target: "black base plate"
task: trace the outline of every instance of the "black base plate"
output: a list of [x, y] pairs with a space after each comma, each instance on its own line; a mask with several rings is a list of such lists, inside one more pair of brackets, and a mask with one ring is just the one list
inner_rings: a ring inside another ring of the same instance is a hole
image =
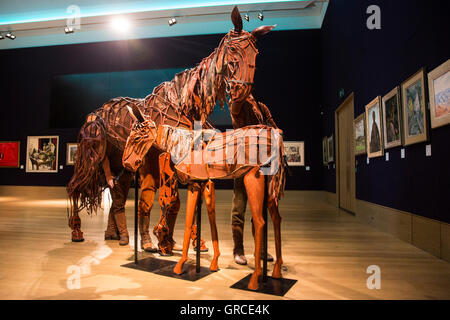
[[211, 272], [209, 268], [204, 267], [200, 267], [200, 271], [198, 274], [196, 271], [196, 266], [188, 263], [185, 264], [183, 270], [185, 271], [180, 275], [174, 273], [173, 270], [177, 262], [168, 260], [159, 259], [151, 257], [138, 260], [138, 264], [135, 264], [134, 262], [122, 265], [124, 267], [153, 273], [155, 274], [182, 280], [195, 281], [200, 279], [210, 274]]
[[250, 274], [245, 277], [236, 283], [231, 286], [231, 288], [267, 294], [279, 296], [284, 296], [297, 281], [298, 280], [284, 278], [276, 279], [268, 276], [266, 282], [262, 282], [262, 277], [259, 278], [259, 290], [254, 290], [248, 289], [248, 284], [252, 274]]

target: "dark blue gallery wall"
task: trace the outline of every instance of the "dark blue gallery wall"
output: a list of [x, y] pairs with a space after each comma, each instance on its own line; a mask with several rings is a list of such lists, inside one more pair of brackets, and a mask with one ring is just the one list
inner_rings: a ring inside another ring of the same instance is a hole
[[[334, 134], [334, 112], [344, 99], [340, 99], [338, 93], [342, 87], [347, 95], [354, 91], [355, 117], [364, 112], [366, 104], [379, 95], [383, 96], [422, 67], [428, 72], [450, 58], [449, 21], [450, 1], [421, 1], [405, 0], [397, 1], [361, 0], [355, 1], [335, 0], [330, 2], [322, 30], [322, 104], [325, 111], [323, 119], [324, 135]], [[372, 159], [367, 165], [365, 156], [357, 157], [356, 190], [356, 198], [443, 221], [450, 222], [450, 203], [448, 199], [450, 192], [450, 126], [430, 130], [430, 138], [428, 142], [405, 147], [406, 159], [400, 159], [400, 148], [388, 149], [391, 158], [387, 163], [383, 157]], [[367, 7], [374, 4], [381, 8], [381, 30], [370, 30], [366, 28]], [[324, 169], [324, 189], [335, 193], [335, 170]], [[432, 157], [425, 157], [425, 146], [429, 142], [432, 147]]]
[[[0, 102], [2, 113], [0, 120], [0, 141], [13, 140], [21, 140], [21, 164], [25, 164], [27, 135], [60, 135], [59, 165], [64, 165], [64, 169], [56, 174], [28, 173], [19, 169], [0, 169], [0, 185], [66, 185], [73, 173], [73, 168], [65, 165], [66, 142], [76, 142], [78, 128], [57, 127], [57, 119], [51, 113], [51, 83], [55, 76], [75, 74], [193, 67], [203, 58], [209, 55], [219, 43], [223, 35], [206, 35], [183, 37], [121, 41], [20, 49], [0, 51], [0, 59], [2, 66], [0, 73], [2, 96]], [[320, 30], [307, 30], [303, 31], [272, 31], [257, 42], [259, 53], [255, 81], [255, 96], [269, 106], [277, 123], [284, 131], [285, 140], [305, 140], [306, 163], [312, 170], [306, 171], [304, 167], [293, 167], [293, 176], [288, 178], [287, 189], [322, 189], [322, 174], [320, 140], [322, 135], [319, 106], [320, 86]], [[217, 183], [218, 187], [232, 187], [231, 181]], [[61, 112], [61, 117], [72, 115], [72, 111], [65, 114]], [[84, 107], [80, 106], [80, 112], [85, 113]]]

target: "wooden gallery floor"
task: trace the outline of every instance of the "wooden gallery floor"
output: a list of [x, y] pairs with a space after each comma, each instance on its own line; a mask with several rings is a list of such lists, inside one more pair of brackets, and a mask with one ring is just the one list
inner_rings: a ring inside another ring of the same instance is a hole
[[[195, 282], [180, 280], [122, 267], [133, 259], [133, 246], [120, 247], [116, 241], [103, 241], [103, 233], [106, 223], [105, 215], [101, 212], [92, 217], [82, 214], [82, 227], [86, 240], [82, 243], [70, 242], [70, 230], [67, 226], [66, 201], [64, 188], [42, 187], [0, 187], [0, 299], [450, 299], [450, 264], [408, 244], [360, 223], [352, 216], [336, 209], [325, 203], [320, 192], [288, 191], [281, 203], [284, 269], [284, 277], [299, 280], [284, 297], [280, 297], [233, 289], [229, 287], [251, 272], [254, 264], [252, 256], [253, 249], [249, 213], [246, 227], [245, 242], [249, 266], [238, 266], [232, 260], [232, 243], [229, 216], [232, 190], [217, 190], [216, 203], [221, 255], [219, 262], [220, 270]], [[366, 282], [369, 275], [365, 272], [370, 265], [379, 265], [381, 273], [381, 289], [368, 290]], [[181, 241], [184, 224], [185, 192], [182, 191], [182, 205], [175, 232], [175, 239]], [[127, 205], [128, 228], [132, 235], [133, 229], [134, 200], [130, 199]], [[211, 249], [210, 236], [207, 215], [203, 209], [203, 236]], [[269, 252], [274, 253], [273, 230], [269, 224]], [[155, 225], [159, 214], [159, 207], [156, 202], [150, 224]], [[209, 266], [211, 253], [203, 253], [201, 263]], [[76, 284], [72, 275], [79, 273], [79, 289], [73, 288]], [[189, 260], [194, 261], [195, 255], [191, 250]], [[179, 255], [166, 259], [177, 260]], [[152, 256], [143, 252], [142, 256]], [[269, 270], [274, 266], [269, 262]]]

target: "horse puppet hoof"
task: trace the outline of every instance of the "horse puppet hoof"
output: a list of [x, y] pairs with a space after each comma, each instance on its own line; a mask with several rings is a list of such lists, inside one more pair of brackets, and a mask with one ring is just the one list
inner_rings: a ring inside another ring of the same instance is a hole
[[73, 231], [72, 234], [72, 242], [82, 242], [84, 241], [83, 234], [81, 231]]
[[158, 251], [159, 255], [163, 257], [166, 257], [173, 256], [173, 252], [170, 252]]

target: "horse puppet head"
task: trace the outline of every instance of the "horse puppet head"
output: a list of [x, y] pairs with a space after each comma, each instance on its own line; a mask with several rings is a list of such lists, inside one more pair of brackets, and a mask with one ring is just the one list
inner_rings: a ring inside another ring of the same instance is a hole
[[243, 30], [243, 24], [241, 15], [236, 5], [231, 14], [231, 19], [234, 26], [222, 39], [219, 45], [215, 50], [213, 54], [203, 60], [196, 69], [198, 73], [197, 77], [191, 86], [186, 87], [187, 91], [185, 96], [189, 101], [193, 97], [197, 97], [195, 105], [200, 104], [205, 107], [202, 111], [202, 123], [204, 117], [210, 115], [217, 101], [223, 107], [227, 97], [229, 98], [229, 103], [239, 103], [245, 101], [251, 92], [254, 80], [256, 57], [258, 53], [256, 42], [258, 38], [272, 30], [276, 26], [261, 26], [250, 32]]

